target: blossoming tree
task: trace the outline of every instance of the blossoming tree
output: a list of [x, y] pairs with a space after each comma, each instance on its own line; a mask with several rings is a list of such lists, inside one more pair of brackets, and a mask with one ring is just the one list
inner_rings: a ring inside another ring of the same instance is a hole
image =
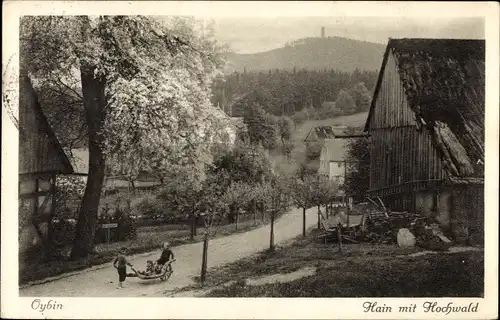
[[172, 163], [181, 165], [195, 162], [216, 133], [217, 120], [211, 111], [210, 96], [210, 84], [222, 65], [217, 44], [210, 33], [199, 32], [205, 27], [193, 19], [183, 18], [167, 18], [144, 16], [32, 16], [22, 18], [20, 31], [21, 49], [21, 69], [29, 72], [33, 78], [43, 81], [59, 82], [64, 86], [76, 83], [71, 89], [81, 94], [87, 130], [89, 157], [88, 177], [78, 219], [72, 254], [72, 258], [87, 257], [93, 250], [93, 241], [97, 224], [97, 214], [106, 166], [107, 158], [114, 156], [131, 169], [152, 169], [160, 163], [165, 166]]

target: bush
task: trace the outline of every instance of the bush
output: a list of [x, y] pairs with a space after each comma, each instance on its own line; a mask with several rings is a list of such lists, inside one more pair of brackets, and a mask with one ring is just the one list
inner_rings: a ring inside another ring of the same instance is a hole
[[137, 205], [134, 209], [134, 210], [138, 215], [142, 215], [150, 217], [155, 217], [164, 215], [165, 208], [160, 203], [155, 197], [147, 197], [139, 203]]
[[76, 233], [76, 224], [68, 221], [64, 219], [60, 219], [58, 220], [54, 220], [51, 225], [49, 231], [49, 241], [52, 246], [57, 249], [60, 249], [72, 243]]
[[118, 222], [118, 225], [116, 231], [116, 235], [117, 241], [123, 241], [135, 239], [137, 236], [137, 229], [136, 225], [133, 220], [127, 217], [128, 218], [124, 218]]

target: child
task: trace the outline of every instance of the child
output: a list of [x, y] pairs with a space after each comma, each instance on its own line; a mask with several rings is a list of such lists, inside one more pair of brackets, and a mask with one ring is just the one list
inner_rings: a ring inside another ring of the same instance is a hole
[[[159, 259], [156, 261], [159, 266], [161, 267], [166, 263], [169, 261], [174, 259], [174, 255], [170, 247], [170, 244], [167, 242], [166, 241], [163, 245], [163, 250], [160, 259]], [[169, 264], [168, 268], [171, 273], [173, 271], [172, 268], [171, 264]]]
[[126, 266], [128, 265], [132, 268], [132, 264], [128, 262], [127, 258], [126, 257], [127, 249], [124, 247], [122, 247], [119, 252], [118, 256], [114, 259], [113, 266], [117, 269], [119, 277], [119, 282], [118, 289], [124, 288], [123, 287], [123, 283], [125, 280], [127, 275], [126, 272]]
[[138, 272], [142, 275], [149, 276], [154, 274], [155, 272], [155, 266], [152, 260], [148, 260], [147, 262], [147, 266], [145, 271], [140, 271]]

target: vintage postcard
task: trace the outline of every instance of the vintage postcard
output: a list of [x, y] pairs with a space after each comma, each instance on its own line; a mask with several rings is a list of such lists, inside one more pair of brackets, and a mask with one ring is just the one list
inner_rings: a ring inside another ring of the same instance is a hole
[[498, 219], [499, 5], [493, 2], [459, 3], [396, 2], [78, 1], [7, 1], [3, 3], [2, 100], [2, 203], [1, 318], [210, 319], [491, 319], [498, 318]]

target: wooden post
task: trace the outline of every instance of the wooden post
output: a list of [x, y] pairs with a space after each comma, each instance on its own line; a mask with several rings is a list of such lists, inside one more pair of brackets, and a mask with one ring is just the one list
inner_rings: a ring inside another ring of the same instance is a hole
[[207, 267], [208, 247], [209, 238], [208, 236], [208, 232], [206, 232], [204, 237], [203, 248], [202, 259], [201, 278], [200, 276], [201, 285], [203, 286], [205, 282], [206, 278]]
[[339, 246], [339, 252], [341, 253], [343, 252], [342, 241], [342, 230], [341, 232], [342, 225], [340, 221], [337, 226], [337, 234]]
[[106, 241], [108, 243], [110, 243], [111, 237], [111, 228], [107, 228], [106, 237], [107, 238]]

